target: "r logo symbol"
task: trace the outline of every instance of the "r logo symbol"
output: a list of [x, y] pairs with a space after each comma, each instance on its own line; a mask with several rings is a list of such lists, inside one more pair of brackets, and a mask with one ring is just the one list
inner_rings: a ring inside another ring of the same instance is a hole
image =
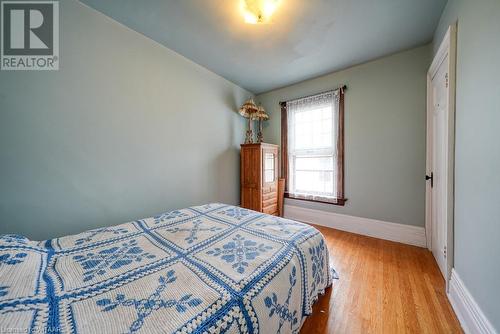
[[2, 8], [3, 24], [3, 44], [4, 55], [51, 55], [53, 51], [53, 4], [47, 3], [5, 3]]

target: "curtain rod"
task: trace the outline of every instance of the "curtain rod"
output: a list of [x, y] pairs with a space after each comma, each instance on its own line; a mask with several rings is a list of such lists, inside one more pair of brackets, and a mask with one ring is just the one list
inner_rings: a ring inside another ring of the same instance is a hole
[[329, 90], [322, 92], [309, 95], [293, 99], [291, 99], [287, 101], [280, 101], [279, 104], [281, 105], [289, 101], [291, 101], [306, 98], [311, 97], [313, 96], [323, 94], [332, 91], [341, 90], [339, 89], [346, 90], [347, 88], [346, 84], [341, 86], [334, 89]]

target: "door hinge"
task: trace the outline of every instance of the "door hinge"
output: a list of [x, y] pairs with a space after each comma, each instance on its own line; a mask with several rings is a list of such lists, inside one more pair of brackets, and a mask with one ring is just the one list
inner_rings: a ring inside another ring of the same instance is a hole
[[444, 246], [443, 253], [443, 254], [446, 259], [447, 255], [447, 251], [446, 246]]
[[430, 176], [428, 175], [427, 174], [425, 178], [427, 182], [428, 179], [429, 180], [431, 180], [431, 188], [433, 188], [433, 173], [432, 171]]
[[449, 82], [448, 73], [446, 73], [445, 76], [445, 84], [446, 88], [448, 88]]

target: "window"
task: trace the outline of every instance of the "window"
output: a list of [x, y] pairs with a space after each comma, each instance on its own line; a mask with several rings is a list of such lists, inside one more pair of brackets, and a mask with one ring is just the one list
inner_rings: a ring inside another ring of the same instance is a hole
[[343, 89], [344, 88], [282, 103], [282, 172], [285, 177], [287, 186], [286, 197], [331, 203], [343, 205], [345, 201], [344, 196], [343, 177]]

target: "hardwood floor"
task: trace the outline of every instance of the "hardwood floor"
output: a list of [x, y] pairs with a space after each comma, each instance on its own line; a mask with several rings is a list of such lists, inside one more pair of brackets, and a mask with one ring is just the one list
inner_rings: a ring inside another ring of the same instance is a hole
[[301, 333], [457, 333], [462, 333], [459, 323], [446, 296], [444, 280], [431, 253], [426, 249], [353, 234], [323, 227], [315, 226], [324, 234], [330, 253], [330, 261], [340, 276], [314, 306], [314, 312], [304, 323]]

